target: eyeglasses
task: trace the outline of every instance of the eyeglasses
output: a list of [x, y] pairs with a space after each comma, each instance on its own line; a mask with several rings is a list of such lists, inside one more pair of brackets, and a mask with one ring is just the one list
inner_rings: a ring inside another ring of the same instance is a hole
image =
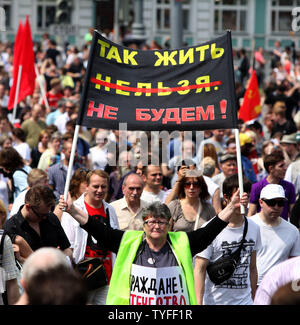
[[154, 220], [148, 220], [143, 222], [145, 223], [143, 224], [146, 224], [151, 227], [153, 227], [156, 223], [159, 226], [166, 226], [170, 223], [166, 221]]
[[263, 199], [263, 200], [267, 205], [271, 207], [275, 207], [276, 203], [278, 206], [279, 207], [283, 207], [285, 203], [285, 200], [278, 200], [274, 199], [266, 200], [268, 199]]
[[37, 212], [35, 208], [31, 206], [32, 211], [40, 218], [46, 218], [49, 214], [49, 212], [47, 213], [42, 214], [38, 212]]
[[185, 183], [184, 184], [185, 189], [186, 188], [190, 188], [191, 186], [192, 184], [193, 186], [193, 188], [199, 188], [200, 187], [200, 183], [198, 182], [187, 182]]

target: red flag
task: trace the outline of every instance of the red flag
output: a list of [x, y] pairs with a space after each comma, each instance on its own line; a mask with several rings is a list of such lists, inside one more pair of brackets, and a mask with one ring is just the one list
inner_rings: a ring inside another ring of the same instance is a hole
[[18, 97], [17, 102], [18, 103], [27, 96], [33, 94], [35, 85], [35, 81], [36, 75], [34, 65], [35, 58], [33, 48], [33, 43], [31, 35], [31, 31], [29, 21], [27, 15], [26, 20], [24, 27], [23, 27], [21, 21], [19, 26], [15, 42], [14, 50], [13, 71], [13, 82], [12, 86], [10, 90], [10, 95], [9, 100], [8, 109], [12, 109], [14, 106], [18, 76], [19, 67], [22, 66], [22, 72], [21, 77]]
[[249, 82], [248, 87], [245, 93], [242, 106], [240, 107], [239, 114], [239, 119], [241, 119], [245, 122], [252, 120], [256, 118], [260, 115], [261, 111], [260, 98], [259, 90], [256, 73], [253, 69]]

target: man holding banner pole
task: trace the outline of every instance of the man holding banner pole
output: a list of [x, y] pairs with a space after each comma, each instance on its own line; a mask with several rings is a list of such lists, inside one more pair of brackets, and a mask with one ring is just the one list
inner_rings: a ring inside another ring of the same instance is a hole
[[245, 192], [241, 197], [238, 189], [229, 204], [214, 218], [205, 227], [189, 233], [181, 232], [170, 232], [171, 213], [167, 206], [157, 201], [145, 209], [142, 216], [144, 224], [144, 231], [136, 231], [132, 230], [124, 231], [112, 228], [107, 224], [100, 222], [97, 218], [89, 215], [74, 205], [69, 194], [66, 202], [64, 196], [60, 196], [59, 207], [66, 210], [81, 226], [86, 231], [109, 250], [117, 254], [111, 279], [106, 303], [110, 305], [192, 305], [197, 303], [196, 301], [194, 285], [192, 256], [206, 248], [213, 240], [227, 225], [235, 209], [240, 206], [245, 206], [248, 202], [248, 197]]

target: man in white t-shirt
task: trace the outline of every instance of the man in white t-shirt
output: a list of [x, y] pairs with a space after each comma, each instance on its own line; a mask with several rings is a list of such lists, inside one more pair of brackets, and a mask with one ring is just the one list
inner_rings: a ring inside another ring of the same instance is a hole
[[164, 204], [167, 194], [167, 192], [161, 189], [163, 177], [162, 173], [161, 166], [151, 165], [147, 165], [149, 166], [145, 166], [145, 169], [143, 173], [143, 177], [145, 184], [145, 186], [141, 196], [141, 199], [149, 204], [153, 203], [154, 202], [159, 201]]
[[269, 184], [263, 188], [260, 194], [259, 203], [261, 207], [261, 211], [249, 218], [260, 226], [260, 232], [262, 243], [262, 247], [257, 253], [258, 286], [259, 285], [267, 271], [273, 266], [291, 257], [300, 256], [300, 237], [298, 229], [292, 224], [280, 217], [286, 199], [284, 190], [282, 186], [278, 184]]
[[[240, 255], [240, 259], [231, 277], [220, 284], [213, 283], [206, 272], [208, 264], [217, 260], [222, 256], [224, 257], [229, 253], [234, 253], [238, 248], [242, 239], [245, 225], [245, 221], [244, 217], [241, 213], [239, 207], [235, 207], [234, 212], [227, 227], [219, 234], [207, 248], [200, 253], [196, 255], [194, 272], [197, 303], [207, 305], [249, 305], [253, 304], [257, 283], [256, 256], [256, 252], [261, 246], [259, 228], [252, 220], [248, 220], [248, 228]], [[238, 175], [232, 175], [225, 180], [223, 184], [224, 202], [229, 206], [231, 198], [238, 188]], [[246, 193], [250, 193], [251, 183], [248, 181], [244, 181], [244, 189]]]

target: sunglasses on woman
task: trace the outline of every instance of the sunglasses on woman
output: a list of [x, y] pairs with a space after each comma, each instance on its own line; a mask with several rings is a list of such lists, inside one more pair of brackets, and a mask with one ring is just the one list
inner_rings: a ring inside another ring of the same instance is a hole
[[278, 206], [279, 207], [283, 207], [285, 203], [285, 200], [278, 200], [274, 199], [266, 200], [268, 199], [263, 199], [263, 200], [267, 205], [271, 207], [275, 207], [276, 203]]
[[185, 182], [184, 185], [184, 187], [188, 189], [189, 188], [190, 188], [192, 184], [193, 186], [193, 188], [199, 188], [200, 186], [200, 182]]

